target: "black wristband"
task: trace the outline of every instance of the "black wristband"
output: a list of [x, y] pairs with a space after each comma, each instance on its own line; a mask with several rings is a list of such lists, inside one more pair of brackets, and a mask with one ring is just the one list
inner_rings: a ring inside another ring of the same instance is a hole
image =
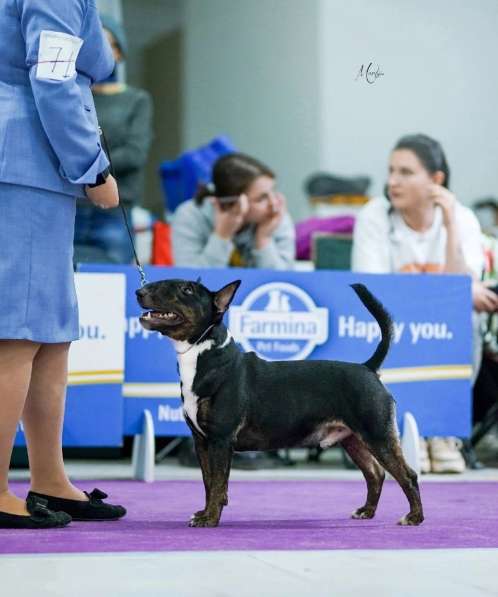
[[91, 189], [92, 188], [103, 185], [106, 181], [110, 174], [110, 170], [111, 169], [107, 168], [106, 169], [99, 173], [97, 176], [96, 182], [88, 185]]

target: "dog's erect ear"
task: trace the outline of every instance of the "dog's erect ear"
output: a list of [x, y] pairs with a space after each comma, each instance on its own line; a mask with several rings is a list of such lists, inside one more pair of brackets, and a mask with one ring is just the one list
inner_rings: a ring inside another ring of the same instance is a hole
[[214, 294], [214, 303], [217, 309], [218, 313], [224, 313], [228, 308], [237, 290], [241, 283], [241, 280], [237, 280], [230, 283], [219, 290]]

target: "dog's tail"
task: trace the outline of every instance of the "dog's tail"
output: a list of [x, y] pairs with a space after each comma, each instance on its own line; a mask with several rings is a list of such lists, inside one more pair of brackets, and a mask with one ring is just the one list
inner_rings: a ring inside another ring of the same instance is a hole
[[351, 286], [367, 309], [379, 324], [381, 331], [381, 340], [374, 354], [363, 364], [374, 372], [378, 371], [388, 352], [393, 336], [393, 323], [390, 315], [383, 306], [363, 284], [351, 284]]

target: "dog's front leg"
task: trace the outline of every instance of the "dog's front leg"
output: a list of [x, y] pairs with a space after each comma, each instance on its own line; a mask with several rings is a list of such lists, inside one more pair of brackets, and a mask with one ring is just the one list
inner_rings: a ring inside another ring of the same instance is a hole
[[[195, 513], [188, 526], [197, 527], [213, 527], [218, 525], [222, 510], [227, 500], [227, 490], [233, 450], [231, 446], [226, 440], [220, 441], [214, 441], [210, 440], [205, 443], [207, 454], [205, 453], [198, 459], [205, 458], [207, 477], [205, 478], [206, 500], [206, 505], [205, 510]], [[204, 467], [201, 460], [201, 466], [204, 474]]]
[[[204, 515], [209, 501], [210, 487], [211, 480], [209, 464], [208, 447], [206, 439], [194, 434], [194, 443], [197, 455], [200, 465], [202, 473], [205, 491], [205, 508], [195, 513], [192, 518]], [[228, 493], [226, 493], [223, 500], [223, 506], [228, 505]]]
[[208, 448], [206, 439], [194, 433], [194, 443], [202, 474], [205, 491], [205, 508], [192, 515], [192, 519], [198, 517], [202, 517], [205, 513], [209, 500], [211, 479], [209, 465]]

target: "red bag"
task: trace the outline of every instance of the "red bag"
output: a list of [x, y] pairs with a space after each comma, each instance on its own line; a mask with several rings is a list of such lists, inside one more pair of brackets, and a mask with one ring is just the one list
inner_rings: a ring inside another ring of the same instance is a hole
[[151, 264], [156, 265], [165, 265], [170, 266], [174, 265], [172, 245], [171, 234], [171, 227], [168, 223], [161, 221], [157, 221], [152, 225], [153, 236], [152, 245]]

